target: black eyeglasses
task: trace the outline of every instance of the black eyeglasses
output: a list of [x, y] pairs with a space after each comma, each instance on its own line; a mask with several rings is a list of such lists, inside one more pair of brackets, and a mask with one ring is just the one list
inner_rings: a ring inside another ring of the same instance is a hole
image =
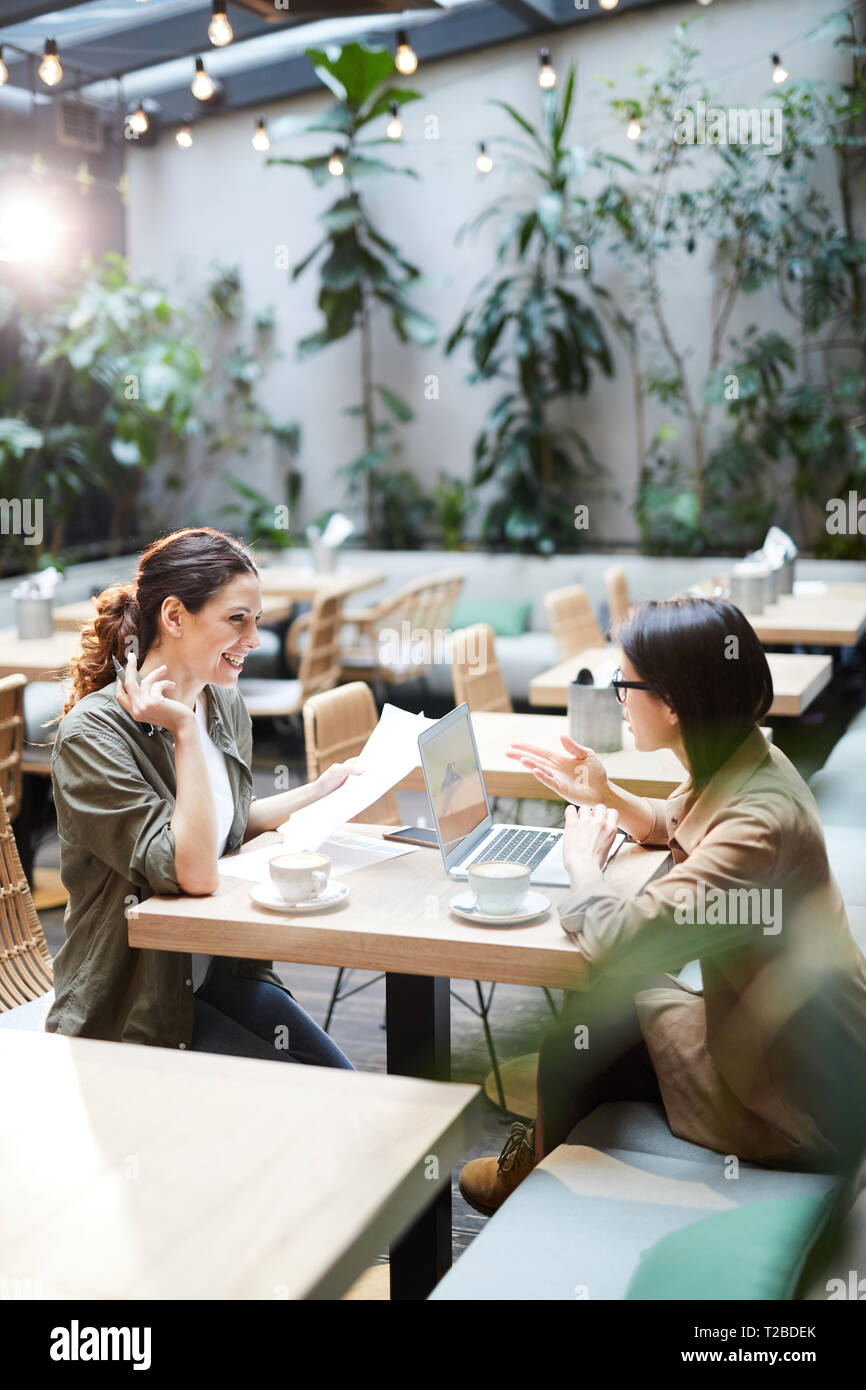
[[621, 704], [625, 704], [627, 690], [632, 689], [639, 689], [653, 691], [654, 687], [646, 682], [634, 681], [629, 681], [622, 679], [622, 670], [618, 668], [615, 672], [610, 684], [614, 689], [618, 700]]

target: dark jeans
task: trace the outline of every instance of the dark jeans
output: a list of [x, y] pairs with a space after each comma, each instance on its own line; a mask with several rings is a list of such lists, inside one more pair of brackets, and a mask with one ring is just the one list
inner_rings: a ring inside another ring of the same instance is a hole
[[[603, 1102], [621, 1100], [662, 1100], [656, 1076], [640, 1028], [632, 994], [601, 1002], [589, 991], [572, 993], [567, 997], [560, 1018], [541, 1043], [537, 1080], [538, 1100], [535, 1137], [536, 1161], [564, 1141], [572, 1127]], [[575, 1033], [579, 1025], [586, 1025], [587, 1035]], [[636, 987], [650, 983], [643, 980]], [[575, 1047], [576, 1040], [585, 1045]]]
[[288, 993], [272, 983], [233, 976], [216, 957], [211, 963], [204, 981], [196, 992], [192, 1049], [221, 1054], [352, 1069], [352, 1065], [341, 1050]]

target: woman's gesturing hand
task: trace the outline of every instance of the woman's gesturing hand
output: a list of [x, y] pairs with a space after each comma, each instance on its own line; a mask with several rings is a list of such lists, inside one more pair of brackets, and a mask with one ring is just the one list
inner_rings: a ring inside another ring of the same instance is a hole
[[540, 782], [566, 800], [582, 805], [592, 806], [606, 801], [609, 790], [608, 777], [602, 762], [594, 751], [578, 744], [563, 734], [560, 739], [564, 752], [545, 749], [532, 744], [513, 743], [507, 751], [507, 756], [521, 762]]
[[164, 665], [159, 666], [139, 679], [134, 650], [129, 650], [124, 681], [118, 677], [116, 684], [117, 702], [138, 722], [150, 723], [165, 728], [174, 735], [185, 725], [195, 721], [194, 713], [187, 705], [166, 697], [164, 691], [175, 686], [175, 682], [160, 675], [169, 668]]

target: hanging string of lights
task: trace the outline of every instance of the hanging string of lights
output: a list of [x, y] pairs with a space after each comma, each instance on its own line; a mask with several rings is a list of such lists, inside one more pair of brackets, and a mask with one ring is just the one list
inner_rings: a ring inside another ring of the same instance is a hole
[[[233, 42], [234, 34], [226, 12], [226, 0], [212, 0], [212, 13], [207, 32], [212, 46], [222, 48]], [[49, 88], [57, 87], [64, 76], [56, 39], [46, 39], [38, 71], [39, 79]], [[199, 56], [194, 59], [194, 72], [190, 87], [191, 94], [203, 108], [212, 102], [220, 89], [206, 69], [203, 58]], [[412, 76], [420, 66], [418, 56], [412, 47], [406, 29], [399, 29], [396, 35], [394, 62], [396, 71], [402, 76]], [[128, 139], [138, 139], [150, 129], [150, 120], [146, 107], [155, 105], [143, 100], [125, 118], [125, 134]], [[552, 91], [558, 82], [550, 48], [539, 50], [538, 86], [544, 91]], [[250, 144], [256, 152], [267, 153], [271, 145], [265, 118], [260, 116], [256, 121]], [[392, 140], [403, 140], [404, 128], [397, 101], [389, 104], [389, 119], [385, 134]], [[175, 132], [176, 145], [184, 151], [193, 147], [193, 116], [186, 116]], [[770, 54], [770, 76], [773, 84], [779, 86], [790, 77], [778, 51]], [[482, 141], [477, 147], [474, 167], [484, 176], [493, 171], [495, 161]], [[332, 176], [339, 177], [345, 173], [345, 150], [335, 146], [328, 160], [328, 169]], [[625, 136], [634, 143], [640, 139], [642, 129], [637, 110], [627, 113]], [[75, 176], [84, 194], [95, 183], [108, 182], [94, 179], [84, 164]], [[8, 80], [8, 69], [4, 58], [4, 46], [0, 44], [0, 87]], [[599, 9], [609, 12], [617, 7], [619, 0], [598, 0]], [[31, 59], [32, 55], [7, 43], [5, 47]], [[786, 41], [791, 46], [808, 36], [808, 32]], [[744, 65], [741, 61], [727, 71], [742, 71]], [[125, 197], [127, 186], [113, 185]], [[696, 0], [706, 8], [714, 0]], [[623, 127], [607, 127], [605, 135]]]

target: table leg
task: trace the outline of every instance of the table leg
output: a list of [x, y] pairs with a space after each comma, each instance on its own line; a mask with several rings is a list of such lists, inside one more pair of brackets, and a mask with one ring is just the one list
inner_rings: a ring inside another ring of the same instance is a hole
[[[450, 1080], [450, 983], [449, 979], [389, 973], [386, 977], [387, 1066], [388, 1073], [444, 1081]], [[451, 1265], [451, 1179], [390, 1250], [391, 1301], [423, 1300]]]

